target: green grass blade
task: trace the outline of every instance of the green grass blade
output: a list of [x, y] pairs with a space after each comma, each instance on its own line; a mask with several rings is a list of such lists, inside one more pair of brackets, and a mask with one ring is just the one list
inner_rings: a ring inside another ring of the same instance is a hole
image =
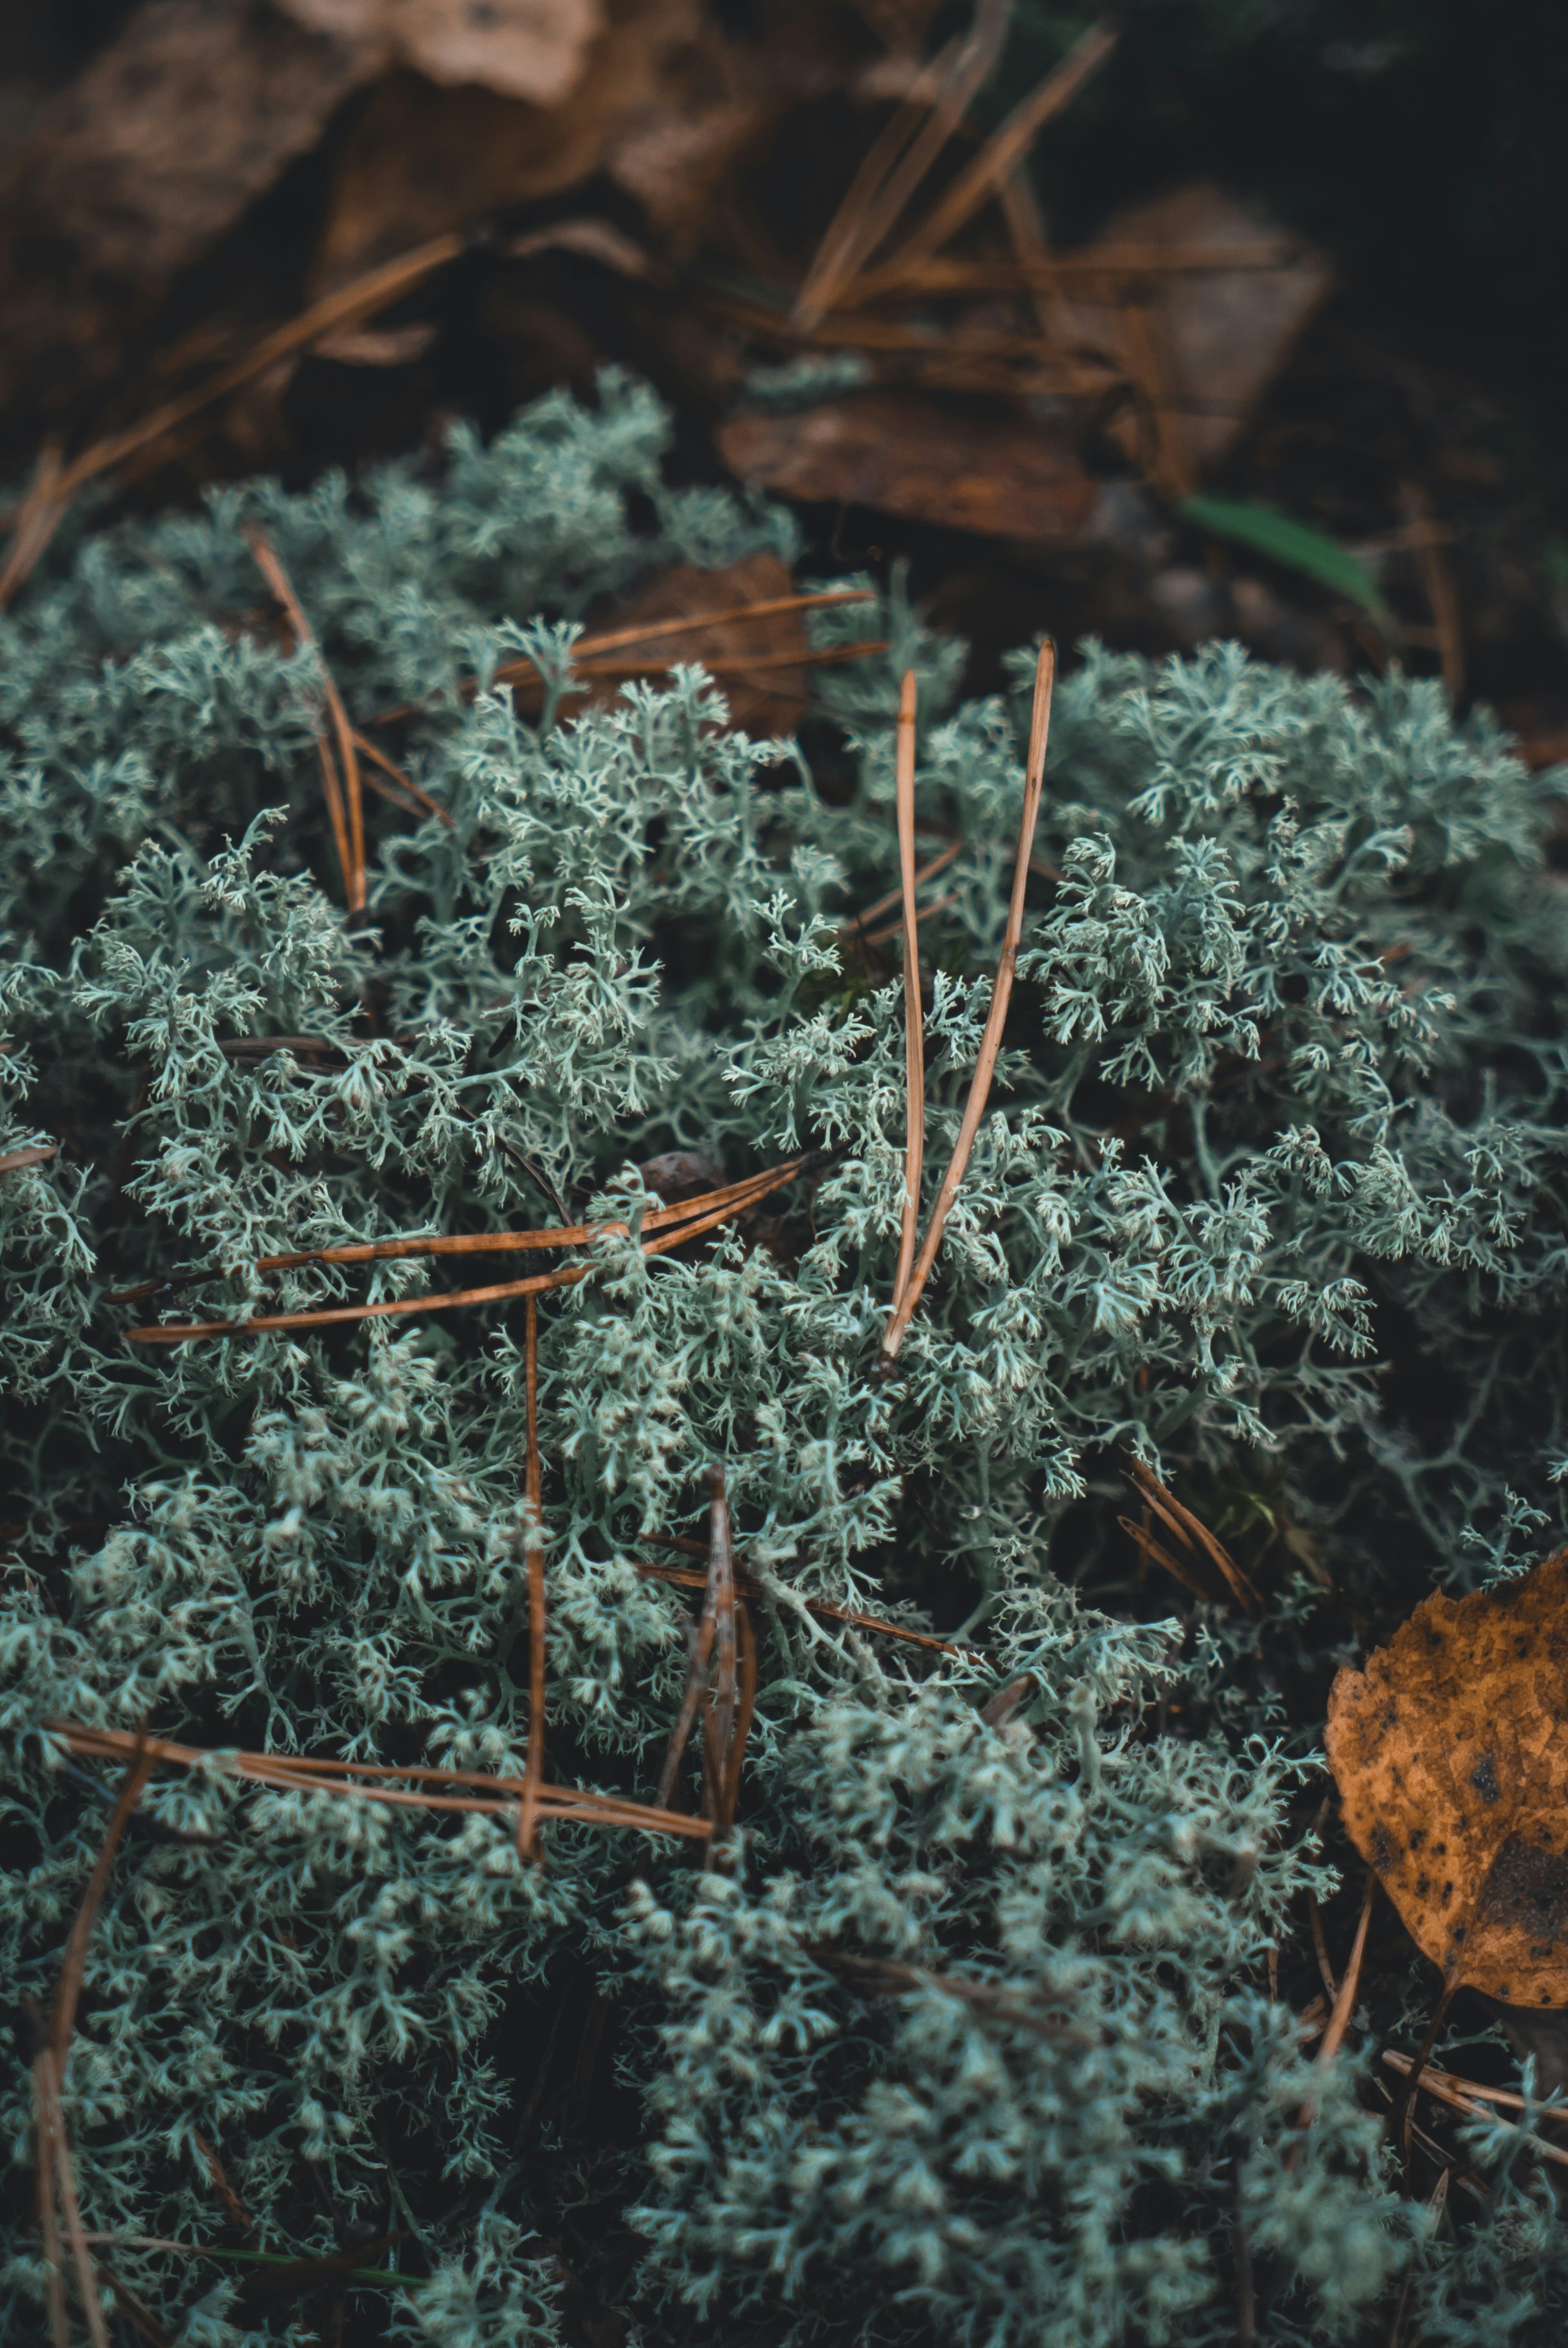
[[1250, 549], [1326, 586], [1357, 602], [1370, 614], [1387, 633], [1398, 633], [1394, 616], [1362, 564], [1335, 540], [1290, 516], [1269, 508], [1194, 495], [1176, 502], [1173, 510], [1181, 518]]

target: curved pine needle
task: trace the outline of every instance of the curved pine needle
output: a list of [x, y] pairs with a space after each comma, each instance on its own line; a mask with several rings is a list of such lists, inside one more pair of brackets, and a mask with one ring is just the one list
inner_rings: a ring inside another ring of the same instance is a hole
[[246, 535], [255, 561], [286, 616], [298, 644], [316, 650], [336, 757], [342, 770], [341, 798], [333, 748], [323, 734], [317, 745], [329, 812], [343, 878], [347, 907], [351, 913], [364, 912], [366, 901], [364, 835], [361, 778], [355, 735], [330, 670], [283, 566], [262, 532], [251, 529]]
[[449, 812], [418, 785], [361, 731], [352, 729], [352, 740], [358, 754], [389, 779], [383, 781], [374, 773], [364, 772], [362, 779], [391, 803], [402, 807], [405, 811], [434, 816], [450, 831], [456, 828]]
[[914, 798], [917, 680], [912, 668], [902, 678], [897, 720], [896, 757], [896, 800], [903, 911], [907, 1110], [905, 1193], [891, 1311], [897, 1314], [909, 1281], [915, 1259], [923, 1164], [925, 1092], [923, 1025], [916, 885]]
[[1038, 817], [1048, 744], [1056, 653], [1048, 638], [1039, 654], [1027, 762], [1024, 800], [1009, 910], [989, 1014], [960, 1128], [915, 1268], [889, 1322], [881, 1350], [886, 1363], [895, 1359], [935, 1262], [950, 1210], [958, 1195], [988, 1099], [1010, 998], [1022, 926], [1025, 893]]
[[517, 1844], [519, 1858], [539, 1858], [536, 1828], [538, 1791], [543, 1780], [546, 1688], [546, 1601], [542, 1545], [542, 1482], [538, 1428], [538, 1298], [530, 1294], [526, 1310], [525, 1365], [527, 1438], [526, 1494], [529, 1513], [527, 1540], [529, 1615], [529, 1723], [525, 1789], [519, 1808]]
[[36, 2207], [46, 2270], [46, 2286], [54, 2348], [71, 2348], [69, 2314], [66, 2297], [56, 2190], [56, 2131], [64, 2127], [55, 2085], [53, 2051], [46, 2045], [41, 2047], [34, 2060], [35, 2162]]

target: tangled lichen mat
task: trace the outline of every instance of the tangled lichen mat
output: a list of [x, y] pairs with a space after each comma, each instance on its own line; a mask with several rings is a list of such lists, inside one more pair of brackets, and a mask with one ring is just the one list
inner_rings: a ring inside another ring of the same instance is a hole
[[[967, 1102], [1013, 886], [1033, 647], [1007, 694], [960, 701], [961, 654], [893, 595], [804, 608], [819, 665], [797, 740], [752, 741], [672, 636], [659, 675], [573, 691], [573, 634], [658, 572], [795, 554], [787, 517], [661, 481], [662, 416], [645, 389], [608, 376], [591, 411], [552, 396], [486, 446], [292, 495], [260, 481], [158, 522], [79, 527], [0, 624], [0, 1225], [4, 1237], [4, 1952], [11, 2230], [0, 2338], [114, 2340], [755, 2348], [1062, 2348], [1388, 2340], [1547, 2343], [1568, 2315], [1563, 2228], [1505, 2114], [1468, 2121], [1471, 2189], [1412, 2199], [1367, 2035], [1320, 2063], [1296, 1947], [1334, 1885], [1319, 1738], [1329, 1679], [1433, 1586], [1476, 1587], [1545, 1541], [1563, 1467], [1567, 923], [1546, 850], [1563, 786], [1524, 771], [1484, 714], [1455, 727], [1437, 685], [1297, 677], [1222, 645], [1155, 667], [1085, 646], [1058, 685], [1012, 1002], [985, 1117], [897, 1360], [881, 1358], [900, 1239], [908, 1109], [893, 717], [914, 669], [927, 1210]], [[1215, 1583], [1137, 1497], [1146, 1488], [1211, 1527], [1239, 1580]], [[113, 1814], [69, 2036], [59, 2030], [62, 1967]], [[1419, 2040], [1432, 1996], [1414, 1948], [1390, 2008]]]

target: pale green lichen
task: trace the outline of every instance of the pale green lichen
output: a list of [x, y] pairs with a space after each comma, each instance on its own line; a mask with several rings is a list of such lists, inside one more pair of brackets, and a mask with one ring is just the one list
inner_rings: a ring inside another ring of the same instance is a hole
[[[38, 1732], [57, 1717], [225, 1744], [518, 1772], [528, 1729], [520, 1322], [505, 1308], [162, 1350], [127, 1344], [114, 1287], [191, 1268], [210, 1276], [166, 1307], [239, 1314], [441, 1286], [428, 1261], [258, 1273], [259, 1255], [389, 1234], [535, 1224], [649, 1198], [640, 1162], [701, 1148], [730, 1176], [819, 1145], [833, 1163], [704, 1250], [649, 1261], [628, 1238], [541, 1315], [552, 1774], [651, 1798], [684, 1673], [683, 1595], [637, 1575], [646, 1531], [701, 1529], [705, 1468], [722, 1462], [756, 1603], [763, 1674], [730, 1871], [620, 1835], [556, 1829], [542, 1873], [518, 1866], [507, 1824], [240, 1789], [220, 1770], [157, 1776], [147, 1815], [210, 1842], [131, 1839], [98, 1919], [66, 2098], [89, 2222], [100, 2232], [225, 2240], [194, 2133], [217, 2144], [270, 2249], [336, 2249], [324, 2195], [424, 2289], [354, 2293], [349, 2334], [488, 2348], [517, 2341], [1049, 2343], [1228, 2343], [1249, 2260], [1259, 2343], [1383, 2338], [1403, 2281], [1428, 2339], [1544, 2343], [1568, 2304], [1557, 2219], [1492, 2147], [1492, 2202], [1440, 2240], [1399, 2195], [1355, 2062], [1315, 2075], [1266, 1966], [1297, 1891], [1327, 1881], [1296, 1806], [1328, 1666], [1355, 1639], [1321, 1562], [1367, 1620], [1477, 1564], [1460, 1539], [1557, 1509], [1563, 1427], [1565, 917], [1542, 848], [1557, 787], [1522, 772], [1483, 716], [1451, 726], [1435, 685], [1294, 678], [1224, 646], [1158, 669], [1092, 650], [1061, 687], [1009, 1046], [938, 1268], [891, 1378], [876, 1364], [897, 1237], [904, 1132], [902, 990], [840, 927], [893, 884], [891, 710], [904, 662], [921, 670], [920, 817], [962, 839], [926, 950], [930, 1185], [958, 1123], [1004, 921], [1020, 787], [1019, 697], [954, 704], [958, 656], [888, 604], [889, 657], [824, 672], [808, 756], [719, 731], [720, 697], [695, 671], [559, 724], [567, 620], [655, 564], [790, 545], [776, 515], [661, 487], [658, 408], [617, 380], [592, 414], [548, 400], [487, 448], [459, 434], [446, 475], [223, 491], [201, 513], [86, 537], [0, 623], [0, 874], [7, 927], [0, 1152], [57, 1135], [59, 1157], [3, 1176], [6, 1514], [22, 1525], [0, 1602], [11, 1830], [0, 1941], [15, 1993], [46, 1999], [106, 1813]], [[244, 529], [264, 527], [355, 715], [428, 700], [402, 752], [454, 829], [373, 808], [369, 925], [344, 924], [314, 765], [320, 666], [271, 644]], [[1117, 1446], [1228, 1508], [1266, 1591], [1264, 1622], [1174, 1616], [1114, 1529]], [[114, 2266], [190, 2348], [310, 2333], [320, 2301], [266, 2314], [241, 2275], [121, 2247]], [[944, 1658], [810, 1613], [809, 1599], [964, 1631]], [[39, 2335], [37, 2244], [21, 2233], [0, 2338]], [[553, 682], [538, 722], [482, 684], [524, 646]], [[1026, 1670], [1033, 1694], [997, 1727], [979, 1706]], [[26, 2072], [12, 2067], [6, 2128], [27, 2159]], [[853, 605], [813, 616], [823, 643], [864, 632]]]

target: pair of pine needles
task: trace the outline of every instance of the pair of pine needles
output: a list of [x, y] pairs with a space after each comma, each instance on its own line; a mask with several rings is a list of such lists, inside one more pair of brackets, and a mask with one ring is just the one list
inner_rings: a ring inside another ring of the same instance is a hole
[[[334, 1757], [200, 1748], [131, 1733], [52, 1721], [46, 1731], [80, 1758], [146, 1760], [140, 1784], [155, 1764], [216, 1770], [276, 1793], [346, 1796], [387, 1806], [446, 1812], [508, 1815], [518, 1810], [528, 1792], [528, 1780], [416, 1765], [407, 1766], [343, 1761]], [[531, 1790], [535, 1818], [633, 1828], [680, 1838], [705, 1839], [712, 1829], [708, 1820], [623, 1797], [538, 1782]]]
[[985, 1111], [1000, 1047], [1013, 985], [1047, 753], [1055, 670], [1055, 647], [1048, 638], [1038, 655], [1025, 774], [1024, 798], [1009, 907], [989, 1008], [960, 1127], [921, 1243], [917, 1232], [925, 1140], [924, 1031], [916, 899], [915, 807], [917, 680], [912, 670], [902, 680], [896, 744], [896, 797], [904, 918], [907, 1121], [905, 1193], [893, 1299], [880, 1352], [886, 1364], [893, 1363], [931, 1272]]
[[[364, 1320], [421, 1314], [540, 1294], [586, 1280], [599, 1266], [590, 1259], [514, 1281], [415, 1296], [230, 1320], [147, 1324], [127, 1332], [130, 1342], [169, 1344], [283, 1330], [309, 1330]], [[356, 1264], [432, 1257], [579, 1249], [606, 1237], [628, 1235], [630, 1226], [622, 1220], [532, 1230], [465, 1233], [347, 1243], [259, 1258], [253, 1269], [264, 1273], [317, 1264]], [[648, 1258], [666, 1253], [748, 1212], [770, 1194], [825, 1161], [822, 1153], [809, 1153], [685, 1201], [648, 1209], [641, 1219], [641, 1252]], [[164, 1296], [222, 1275], [209, 1272], [148, 1282], [117, 1292], [109, 1301], [121, 1303]]]
[[[281, 610], [294, 651], [309, 647], [316, 655], [327, 717], [316, 744], [324, 798], [350, 917], [364, 916], [367, 891], [363, 794], [366, 786], [408, 814], [434, 817], [449, 830], [456, 829], [450, 814], [361, 729], [354, 726], [288, 573], [264, 533], [253, 529], [246, 536], [253, 557]], [[572, 649], [573, 691], [587, 692], [594, 684], [668, 673], [673, 664], [655, 652], [629, 655], [629, 648], [693, 633], [705, 633], [813, 609], [875, 600], [870, 590], [844, 590], [767, 598], [714, 612], [652, 620], [579, 638]], [[885, 639], [824, 647], [802, 645], [784, 650], [704, 659], [702, 664], [710, 676], [748, 678], [757, 673], [845, 663], [886, 652]], [[491, 683], [542, 690], [545, 680], [538, 662], [526, 654], [498, 669]], [[382, 713], [367, 721], [374, 728], [419, 714], [420, 705], [412, 704]], [[478, 687], [470, 682], [460, 697], [471, 701]]]

